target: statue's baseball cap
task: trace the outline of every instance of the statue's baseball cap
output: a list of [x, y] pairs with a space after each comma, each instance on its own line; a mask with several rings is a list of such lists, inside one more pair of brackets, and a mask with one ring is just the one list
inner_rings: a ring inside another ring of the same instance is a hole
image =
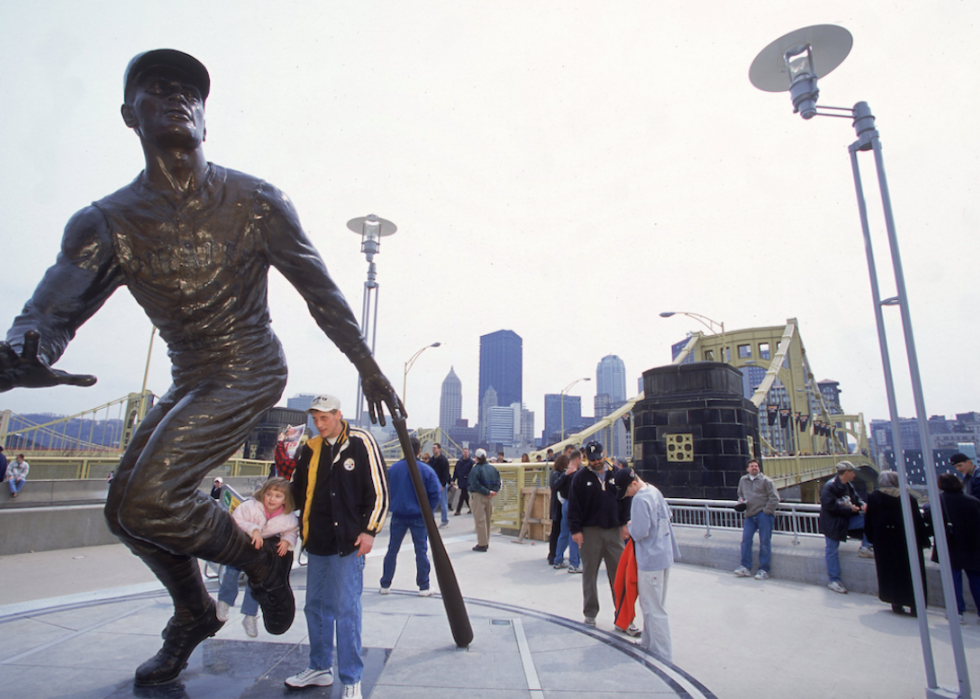
[[311, 411], [330, 412], [341, 409], [341, 404], [339, 399], [330, 395], [321, 395], [314, 398], [307, 412]]
[[209, 94], [210, 86], [210, 78], [207, 69], [199, 60], [188, 54], [174, 49], [155, 49], [138, 54], [129, 62], [124, 75], [124, 99], [128, 98], [135, 83], [140, 74], [153, 67], [162, 67], [175, 68], [186, 74], [201, 94], [202, 99], [206, 100]]

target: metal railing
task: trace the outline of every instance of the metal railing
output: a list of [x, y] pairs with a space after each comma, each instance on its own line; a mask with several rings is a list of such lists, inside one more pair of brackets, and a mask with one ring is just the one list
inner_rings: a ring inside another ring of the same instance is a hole
[[[673, 525], [678, 527], [701, 528], [705, 530], [704, 538], [710, 538], [713, 529], [741, 531], [744, 519], [744, 514], [733, 510], [736, 501], [670, 498], [666, 498], [673, 514]], [[820, 505], [797, 503], [781, 503], [777, 509], [773, 535], [793, 536], [793, 544], [798, 544], [801, 536], [814, 537], [823, 536], [819, 532], [818, 522], [820, 509]]]

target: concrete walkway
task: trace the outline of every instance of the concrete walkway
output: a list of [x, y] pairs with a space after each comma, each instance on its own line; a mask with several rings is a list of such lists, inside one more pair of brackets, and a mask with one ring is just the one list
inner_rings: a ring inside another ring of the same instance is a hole
[[[613, 632], [611, 599], [604, 598], [596, 631], [581, 624], [581, 578], [547, 566], [545, 544], [495, 535], [488, 554], [473, 553], [472, 516], [453, 517], [443, 534], [467, 603], [476, 638], [468, 651], [456, 651], [439, 597], [419, 598], [414, 588], [414, 560], [409, 548], [403, 549], [393, 587], [397, 594], [382, 596], [376, 592], [388, 535], [379, 537], [366, 565], [364, 597], [365, 697], [559, 698], [564, 697], [716, 696], [722, 699], [789, 696], [799, 699], [835, 697], [924, 697], [925, 680], [916, 620], [895, 615], [874, 597], [860, 594], [836, 595], [823, 587], [784, 580], [736, 579], [729, 571], [679, 564], [671, 570], [668, 598], [676, 666], [670, 666], [641, 651], [624, 635]], [[147, 569], [120, 544], [0, 557], [0, 686], [4, 697], [133, 697], [132, 672], [159, 648], [159, 632], [171, 612], [169, 601]], [[283, 678], [306, 666], [306, 630], [302, 612], [286, 636], [247, 639], [235, 610], [228, 624], [193, 655], [176, 697], [259, 697], [284, 695]], [[940, 684], [956, 686], [947, 623], [940, 610], [928, 613]], [[973, 684], [980, 685], [980, 627], [975, 618], [963, 629]], [[303, 604], [305, 569], [292, 574], [299, 608]], [[308, 689], [303, 696], [331, 696], [330, 690]]]

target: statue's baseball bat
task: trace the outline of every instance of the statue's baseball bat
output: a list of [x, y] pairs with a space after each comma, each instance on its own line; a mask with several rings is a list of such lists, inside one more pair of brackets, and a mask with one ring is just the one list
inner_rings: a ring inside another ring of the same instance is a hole
[[421, 477], [405, 423], [404, 418], [394, 418], [393, 423], [409, 468], [414, 487], [426, 526], [432, 559], [452, 634], [458, 647], [467, 648], [473, 639], [473, 633], [458, 582], [435, 521]]

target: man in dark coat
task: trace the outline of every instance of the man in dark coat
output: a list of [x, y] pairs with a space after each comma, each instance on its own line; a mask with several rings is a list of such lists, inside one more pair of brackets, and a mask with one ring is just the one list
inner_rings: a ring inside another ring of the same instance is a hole
[[940, 497], [946, 529], [949, 554], [957, 606], [961, 623], [964, 623], [965, 601], [963, 593], [962, 573], [966, 573], [972, 596], [980, 614], [980, 500], [963, 492], [963, 485], [955, 475], [948, 473], [939, 475], [938, 483], [941, 493]]
[[463, 448], [462, 452], [462, 456], [457, 462], [454, 468], [452, 480], [460, 490], [460, 495], [455, 513], [456, 517], [461, 514], [461, 509], [464, 503], [467, 505], [469, 514], [472, 510], [469, 501], [469, 497], [467, 488], [469, 475], [475, 463], [470, 457], [469, 448]]
[[442, 451], [441, 444], [435, 443], [432, 448], [433, 449], [432, 456], [428, 464], [435, 472], [439, 480], [441, 488], [438, 501], [441, 517], [441, 522], [440, 527], [447, 527], [449, 522], [448, 515], [448, 486], [451, 479], [449, 464], [448, 459]]
[[955, 453], [950, 458], [950, 462], [964, 478], [963, 484], [965, 493], [976, 498], [980, 498], [980, 474], [970, 458], [966, 455], [962, 453]]
[[[819, 527], [825, 538], [825, 556], [829, 579], [828, 588], [837, 593], [846, 594], [847, 590], [842, 583], [838, 552], [840, 543], [847, 540], [849, 531], [863, 529], [865, 504], [860, 498], [851, 483], [856, 478], [856, 470], [853, 464], [847, 461], [843, 461], [837, 464], [837, 475], [825, 484], [821, 492], [821, 509], [819, 517]], [[871, 557], [870, 546], [865, 538], [858, 554], [864, 557]]]
[[[891, 604], [893, 612], [903, 615], [905, 606], [909, 607], [913, 616], [917, 615], [904, 523], [897, 472], [885, 471], [880, 474], [878, 481], [878, 490], [869, 495], [865, 517], [865, 535], [874, 547], [879, 599]], [[917, 542], [917, 551], [924, 598], [927, 598], [922, 549], [929, 546], [928, 531], [915, 498], [909, 493], [912, 520]]]

